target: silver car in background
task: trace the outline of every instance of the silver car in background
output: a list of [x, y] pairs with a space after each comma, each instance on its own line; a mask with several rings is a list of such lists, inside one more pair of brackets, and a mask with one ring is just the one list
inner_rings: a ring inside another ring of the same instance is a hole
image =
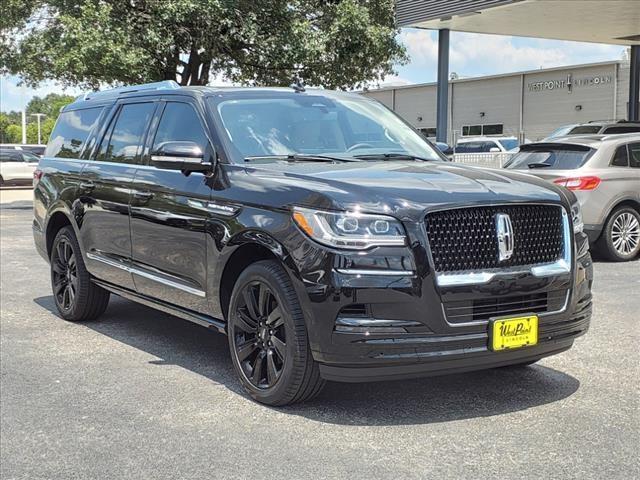
[[581, 206], [585, 232], [595, 248], [613, 261], [626, 261], [635, 258], [640, 251], [640, 134], [577, 136], [563, 137], [549, 141], [523, 145], [518, 153], [510, 159], [504, 168], [522, 170], [570, 189], [577, 197]]

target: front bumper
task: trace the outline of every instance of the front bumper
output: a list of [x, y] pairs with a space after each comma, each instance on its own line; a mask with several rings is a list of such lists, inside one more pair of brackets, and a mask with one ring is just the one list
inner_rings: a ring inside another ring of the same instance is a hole
[[[528, 362], [567, 350], [575, 339], [588, 331], [591, 314], [591, 289], [593, 270], [586, 235], [580, 235], [573, 250], [574, 258], [570, 272], [541, 278], [520, 272], [512, 275], [501, 275], [483, 285], [439, 287], [430, 268], [425, 247], [416, 241], [402, 255], [381, 248], [373, 254], [346, 256], [335, 252], [322, 254], [309, 247], [296, 258], [302, 277], [297, 286], [308, 323], [308, 332], [314, 359], [319, 362], [322, 376], [328, 380], [354, 382], [398, 379], [469, 371]], [[450, 323], [444, 305], [472, 300], [488, 299], [519, 294], [534, 295], [547, 292], [566, 292], [562, 306], [539, 315], [539, 341], [536, 346], [500, 352], [492, 352], [488, 346], [488, 321]], [[352, 321], [363, 316], [346, 319], [355, 307], [366, 307], [369, 328]], [[342, 273], [344, 266], [366, 273], [347, 275]], [[394, 275], [385, 275], [382, 267], [392, 271]], [[410, 232], [409, 236], [418, 237], [422, 232]], [[414, 274], [401, 275], [403, 270]]]

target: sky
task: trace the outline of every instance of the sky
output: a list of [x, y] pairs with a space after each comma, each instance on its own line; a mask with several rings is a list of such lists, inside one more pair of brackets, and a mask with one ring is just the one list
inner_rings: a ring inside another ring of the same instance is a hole
[[[520, 37], [451, 32], [450, 57], [450, 72], [456, 72], [461, 78], [578, 64], [616, 60], [621, 60], [624, 50], [622, 46], [537, 39]], [[406, 47], [410, 58], [409, 64], [397, 67], [397, 74], [386, 77], [380, 85], [403, 85], [435, 81], [437, 60], [437, 32], [417, 29], [402, 29], [399, 38]], [[52, 92], [78, 95], [84, 91], [73, 88], [64, 89], [52, 82], [46, 82], [36, 89], [19, 86], [19, 77], [3, 76], [0, 80], [0, 110], [5, 111], [22, 109], [33, 96], [43, 96]], [[211, 84], [222, 84], [225, 80], [218, 78]]]

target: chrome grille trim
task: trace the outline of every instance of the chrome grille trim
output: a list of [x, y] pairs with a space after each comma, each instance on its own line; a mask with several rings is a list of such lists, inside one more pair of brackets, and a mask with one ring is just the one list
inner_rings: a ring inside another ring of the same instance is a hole
[[486, 284], [498, 276], [505, 275], [530, 274], [537, 277], [545, 277], [570, 273], [572, 264], [571, 231], [571, 227], [568, 214], [564, 208], [561, 207], [563, 238], [563, 246], [562, 257], [554, 262], [544, 264], [534, 265], [523, 268], [513, 268], [501, 270], [494, 269], [483, 271], [473, 271], [457, 273], [448, 273], [444, 272], [436, 273], [436, 281], [439, 286], [444, 287]]

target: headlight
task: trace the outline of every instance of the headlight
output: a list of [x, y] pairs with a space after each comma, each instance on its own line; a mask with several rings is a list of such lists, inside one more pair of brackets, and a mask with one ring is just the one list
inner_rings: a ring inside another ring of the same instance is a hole
[[362, 214], [355, 212], [329, 212], [296, 207], [293, 212], [294, 221], [308, 236], [320, 243], [333, 247], [351, 249], [365, 249], [375, 246], [400, 246], [405, 245], [405, 237], [403, 225], [395, 218], [383, 215], [376, 215]]
[[573, 225], [574, 233], [578, 233], [583, 232], [584, 225], [581, 210], [580, 204], [577, 202], [571, 206], [572, 221]]

